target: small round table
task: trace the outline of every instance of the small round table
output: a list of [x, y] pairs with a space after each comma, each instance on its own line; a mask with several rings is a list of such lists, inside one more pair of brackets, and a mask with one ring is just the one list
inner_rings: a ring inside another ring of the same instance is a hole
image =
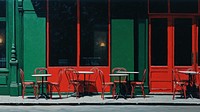
[[48, 99], [49, 98], [47, 94], [45, 93], [44, 92], [43, 88], [44, 90], [43, 86], [44, 88], [44, 77], [48, 77], [53, 75], [51, 74], [34, 74], [31, 76], [36, 77], [42, 77], [42, 92], [39, 97], [39, 98], [43, 98]]

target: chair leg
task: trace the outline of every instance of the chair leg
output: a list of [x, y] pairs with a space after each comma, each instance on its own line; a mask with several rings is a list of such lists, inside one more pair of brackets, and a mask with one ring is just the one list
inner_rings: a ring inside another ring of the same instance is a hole
[[173, 101], [175, 97], [175, 86], [173, 89], [173, 99], [172, 97]]
[[144, 99], [145, 98], [144, 85], [141, 85], [141, 88]]
[[126, 90], [126, 94], [125, 92], [126, 96], [128, 93], [128, 86], [127, 88], [126, 83], [123, 83], [124, 86]]
[[114, 83], [112, 90], [112, 94], [114, 100], [116, 93], [116, 85]]
[[23, 85], [22, 90], [22, 97], [24, 100], [25, 91], [25, 87], [26, 89], [25, 85]]
[[105, 88], [106, 87], [102, 88], [102, 92], [101, 97], [104, 101], [104, 92]]
[[79, 84], [75, 87], [76, 95], [76, 100], [78, 98], [79, 94], [79, 88], [80, 84]]
[[135, 84], [133, 85], [131, 85], [131, 98], [132, 98], [134, 94]]
[[49, 91], [50, 95], [50, 99], [52, 99], [52, 97], [53, 85], [50, 85], [49, 90], [50, 88], [50, 93]]
[[183, 89], [185, 100], [186, 98], [186, 86], [184, 86]]
[[57, 89], [60, 99], [62, 99], [59, 86], [55, 86], [56, 90]]
[[37, 91], [38, 89], [36, 85], [33, 85], [35, 98], [38, 99], [38, 95]]

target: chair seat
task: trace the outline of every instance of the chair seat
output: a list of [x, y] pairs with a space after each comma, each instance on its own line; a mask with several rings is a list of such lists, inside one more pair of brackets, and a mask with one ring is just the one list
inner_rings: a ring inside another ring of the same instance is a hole
[[113, 85], [115, 83], [111, 82], [105, 82], [104, 85]]
[[131, 84], [141, 85], [145, 83], [144, 82], [140, 82], [138, 81], [136, 82], [131, 82]]
[[34, 85], [36, 83], [32, 82], [23, 82], [24, 85]]
[[[42, 81], [37, 81], [37, 83], [42, 83]], [[43, 83], [48, 83], [48, 81], [43, 81]]]
[[57, 82], [49, 82], [49, 84], [54, 85], [59, 85], [59, 83]]
[[181, 81], [175, 83], [178, 85], [187, 85], [187, 82]]
[[119, 83], [119, 82], [123, 83], [127, 83], [127, 81], [114, 81], [114, 83]]

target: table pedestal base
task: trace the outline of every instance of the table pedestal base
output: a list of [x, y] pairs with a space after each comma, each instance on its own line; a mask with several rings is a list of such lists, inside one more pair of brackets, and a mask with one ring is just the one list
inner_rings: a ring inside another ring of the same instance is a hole
[[45, 98], [46, 100], [50, 98], [47, 94], [43, 93], [41, 94], [40, 94], [39, 98]]

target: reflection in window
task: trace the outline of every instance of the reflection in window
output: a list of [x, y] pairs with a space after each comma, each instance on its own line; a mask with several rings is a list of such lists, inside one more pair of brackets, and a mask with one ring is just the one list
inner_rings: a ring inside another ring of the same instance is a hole
[[80, 17], [81, 31], [81, 35], [80, 40], [81, 38], [80, 61], [80, 65], [83, 66], [95, 65], [104, 66], [108, 65], [108, 5], [107, 0], [95, 0], [91, 1], [85, 0], [81, 0], [81, 4], [80, 11], [81, 12]]
[[0, 0], [0, 17], [6, 17], [6, 0]]
[[1, 22], [0, 20], [0, 68], [6, 68], [6, 34], [5, 36], [6, 32], [5, 30], [6, 28], [6, 23], [5, 22]]
[[151, 34], [151, 64], [155, 66], [160, 66], [167, 65], [167, 19], [163, 18], [164, 19], [151, 19], [151, 31], [152, 29]]
[[172, 14], [173, 13], [198, 13], [198, 0], [170, 0], [170, 5]]
[[55, 0], [51, 0], [53, 1], [49, 1], [49, 27], [50, 31], [49, 42], [49, 49], [50, 47], [49, 58], [50, 66], [72, 66], [76, 65], [77, 61], [76, 62], [77, 58], [77, 26], [76, 28], [77, 20], [77, 15], [76, 17], [77, 11], [77, 5], [76, 0], [68, 0], [66, 1], [62, 0], [58, 2]]
[[192, 57], [191, 58], [192, 48], [192, 19], [175, 19], [175, 24], [174, 22], [175, 31], [174, 29], [175, 35], [174, 33], [175, 37], [175, 65], [178, 66], [189, 66], [191, 65], [191, 61]]

